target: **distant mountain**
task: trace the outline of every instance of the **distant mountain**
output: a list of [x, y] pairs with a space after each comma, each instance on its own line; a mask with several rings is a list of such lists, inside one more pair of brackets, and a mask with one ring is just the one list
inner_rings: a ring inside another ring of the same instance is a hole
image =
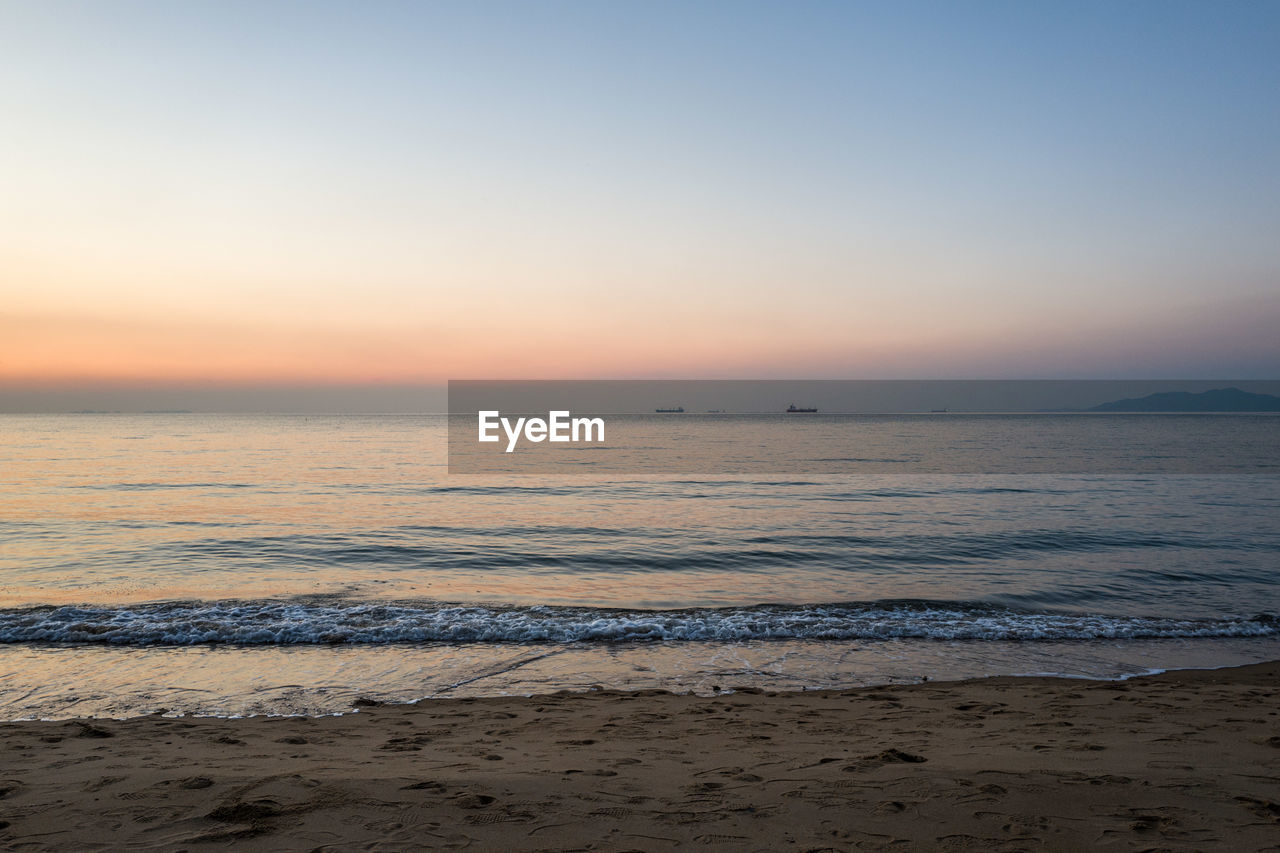
[[1232, 387], [1196, 393], [1186, 392], [1174, 392], [1156, 393], [1140, 398], [1117, 400], [1092, 407], [1089, 411], [1102, 412], [1280, 412], [1280, 397], [1266, 394], [1256, 394]]

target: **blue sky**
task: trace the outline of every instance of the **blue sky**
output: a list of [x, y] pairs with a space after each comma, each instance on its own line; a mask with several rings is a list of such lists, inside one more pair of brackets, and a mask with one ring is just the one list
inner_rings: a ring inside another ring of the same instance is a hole
[[0, 137], [0, 289], [0, 383], [121, 382], [438, 382], [451, 376], [1174, 377], [1274, 377], [1280, 367], [1280, 5], [1272, 3], [226, 3], [0, 3], [0, 100], [8, 129]]

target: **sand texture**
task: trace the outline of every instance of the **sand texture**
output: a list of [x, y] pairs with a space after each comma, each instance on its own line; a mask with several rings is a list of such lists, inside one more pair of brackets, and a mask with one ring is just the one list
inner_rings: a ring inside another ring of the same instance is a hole
[[708, 698], [653, 692], [431, 701], [409, 706], [362, 707], [358, 713], [328, 718], [174, 719], [155, 716], [125, 720], [1, 723], [0, 847], [15, 850], [159, 849], [164, 850], [401, 850], [466, 847], [479, 850], [911, 850], [1280, 850], [1280, 662], [1226, 670], [1171, 673], [1118, 683], [1026, 678], [784, 694], [740, 692]]

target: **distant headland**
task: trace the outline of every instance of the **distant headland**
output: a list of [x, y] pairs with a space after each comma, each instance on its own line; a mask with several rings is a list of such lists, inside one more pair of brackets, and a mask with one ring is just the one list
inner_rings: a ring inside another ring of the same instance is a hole
[[1170, 392], [1156, 393], [1140, 398], [1122, 399], [1101, 404], [1088, 409], [1094, 412], [1280, 412], [1280, 396], [1247, 392], [1235, 387], [1228, 387], [1199, 393], [1183, 392]]

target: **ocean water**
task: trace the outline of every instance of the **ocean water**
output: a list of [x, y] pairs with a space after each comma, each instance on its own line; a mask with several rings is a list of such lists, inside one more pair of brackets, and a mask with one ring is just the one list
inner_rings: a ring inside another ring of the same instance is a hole
[[[1280, 658], [1280, 416], [1045, 416], [1043, 433], [1059, 459], [1096, 453], [1100, 434], [1133, 447], [1157, 433], [1192, 473], [1124, 474], [1081, 456], [1077, 474], [824, 473], [786, 416], [752, 422], [754, 441], [785, 476], [624, 472], [514, 475], [449, 475], [444, 416], [8, 415], [0, 424], [0, 718], [189, 714], [332, 713], [348, 710], [357, 697], [406, 702], [428, 697], [657, 687], [710, 693], [744, 686], [797, 689], [1005, 674], [1117, 677], [1183, 666], [1218, 666]], [[946, 419], [915, 418], [901, 428], [946, 443]], [[645, 440], [678, 442], [689, 419]], [[825, 419], [820, 429], [836, 434], [866, 421]], [[1233, 466], [1233, 448], [1248, 445], [1247, 462]], [[897, 429], [881, 415], [877, 430]]]

